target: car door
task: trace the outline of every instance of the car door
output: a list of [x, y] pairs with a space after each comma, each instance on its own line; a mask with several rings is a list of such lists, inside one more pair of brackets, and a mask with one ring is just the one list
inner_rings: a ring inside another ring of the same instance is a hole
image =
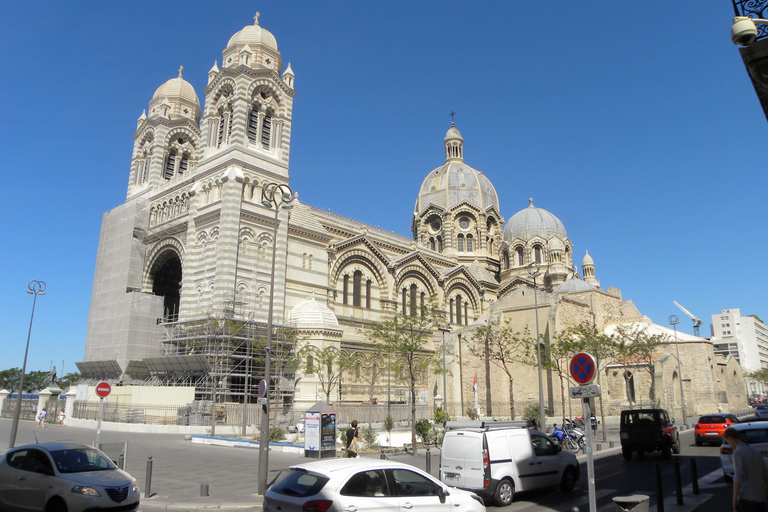
[[387, 478], [383, 470], [369, 470], [359, 472], [351, 476], [341, 488], [338, 498], [339, 508], [345, 512], [361, 512], [365, 511], [378, 512], [400, 512], [400, 506], [399, 497], [393, 495]]
[[451, 507], [445, 496], [441, 499], [439, 491], [440, 484], [423, 474], [406, 469], [391, 469], [387, 471], [392, 489], [399, 499], [399, 512], [443, 512]]
[[29, 449], [15, 452], [8, 456], [10, 479], [4, 483], [1, 490], [3, 502], [22, 510], [43, 510], [47, 492], [53, 473], [52, 465], [46, 454], [40, 450]]
[[538, 488], [545, 487], [558, 484], [560, 480], [560, 470], [561, 462], [558, 456], [559, 451], [551, 440], [545, 435], [532, 432], [530, 436], [533, 453], [536, 460], [536, 471], [537, 475], [535, 479]]

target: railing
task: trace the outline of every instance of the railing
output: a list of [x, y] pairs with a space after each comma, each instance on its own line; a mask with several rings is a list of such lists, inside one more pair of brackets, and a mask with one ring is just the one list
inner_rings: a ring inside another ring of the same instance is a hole
[[[734, 11], [736, 16], [745, 16], [755, 18], [760, 18], [765, 19], [768, 15], [768, 0], [732, 0]], [[768, 25], [757, 25], [758, 33], [758, 40], [768, 37]]]

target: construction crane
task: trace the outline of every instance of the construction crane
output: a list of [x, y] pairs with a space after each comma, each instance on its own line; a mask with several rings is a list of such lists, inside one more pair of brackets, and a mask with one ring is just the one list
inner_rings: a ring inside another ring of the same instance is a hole
[[693, 321], [693, 328], [695, 336], [700, 336], [700, 329], [699, 329], [702, 324], [702, 320], [693, 314], [684, 307], [677, 302], [673, 300], [673, 304], [683, 312], [687, 316]]

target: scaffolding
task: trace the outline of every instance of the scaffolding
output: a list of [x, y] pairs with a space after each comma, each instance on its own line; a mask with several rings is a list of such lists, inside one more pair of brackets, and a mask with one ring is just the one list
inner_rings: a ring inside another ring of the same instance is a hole
[[[164, 385], [195, 385], [197, 400], [212, 400], [218, 403], [227, 402], [254, 403], [253, 395], [257, 392], [259, 380], [265, 379], [264, 370], [267, 323], [238, 315], [230, 308], [225, 315], [181, 321], [172, 321], [160, 323], [164, 330], [162, 342], [166, 357], [154, 358], [149, 368], [149, 375]], [[272, 371], [271, 400], [285, 408], [292, 405], [294, 388], [296, 327], [284, 324], [274, 324], [272, 336]]]

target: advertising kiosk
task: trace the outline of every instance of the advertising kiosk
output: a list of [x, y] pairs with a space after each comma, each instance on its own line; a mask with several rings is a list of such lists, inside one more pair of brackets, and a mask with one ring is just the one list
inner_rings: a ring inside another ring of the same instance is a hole
[[307, 410], [305, 417], [305, 426], [304, 430], [305, 442], [305, 457], [317, 458], [336, 457], [336, 421], [337, 413], [325, 402], [319, 401]]

